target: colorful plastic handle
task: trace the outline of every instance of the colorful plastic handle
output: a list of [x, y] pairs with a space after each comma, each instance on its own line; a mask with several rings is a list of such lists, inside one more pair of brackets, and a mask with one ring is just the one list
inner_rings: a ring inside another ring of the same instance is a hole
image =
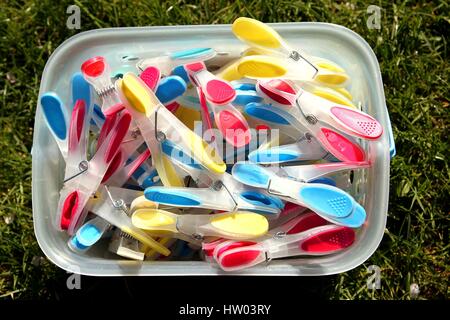
[[172, 206], [183, 207], [189, 206], [190, 207], [205, 207], [210, 201], [209, 197], [212, 195], [209, 189], [196, 189], [184, 188], [154, 187], [150, 187], [145, 190], [145, 197], [149, 200], [154, 202]]
[[241, 106], [245, 106], [250, 103], [260, 103], [264, 100], [263, 99], [256, 91], [257, 90], [236, 90], [236, 96], [234, 100], [233, 99], [233, 104]]
[[47, 92], [42, 95], [40, 99], [41, 104], [47, 126], [50, 130], [57, 143], [59, 149], [64, 158], [68, 157], [67, 156], [67, 133], [69, 125], [68, 124], [69, 120], [68, 113], [63, 103], [56, 93], [52, 92]]
[[78, 230], [76, 234], [69, 240], [69, 246], [72, 250], [76, 251], [85, 252], [101, 239], [110, 226], [110, 224], [100, 217], [95, 217], [87, 222], [82, 226]]
[[258, 79], [279, 78], [283, 78], [306, 81], [312, 81], [317, 74], [317, 69], [305, 60], [295, 61], [285, 58], [271, 56], [257, 55], [255, 56], [242, 57], [237, 66], [237, 71], [243, 76], [249, 78]]
[[146, 189], [144, 194], [149, 201], [177, 207], [198, 207], [216, 210], [220, 210], [231, 211], [235, 209], [247, 210], [270, 215], [278, 214], [284, 206], [283, 202], [275, 197], [261, 192], [257, 190], [245, 190], [233, 192], [233, 199], [225, 189], [218, 191], [207, 188], [179, 188], [157, 187], [151, 187]]
[[312, 114], [318, 119], [350, 135], [372, 140], [380, 137], [383, 132], [383, 129], [380, 123], [375, 119], [369, 115], [360, 111], [352, 109], [346, 106], [337, 104], [303, 90], [295, 102], [302, 108], [302, 112], [307, 115]]
[[166, 231], [176, 233], [180, 232], [189, 235], [211, 236], [226, 237], [232, 239], [249, 239], [263, 236], [268, 230], [268, 223], [266, 218], [258, 214], [249, 212], [241, 212], [225, 213], [210, 215], [189, 214], [179, 215], [166, 211], [158, 209], [141, 209], [134, 212], [132, 218], [133, 225], [139, 228], [150, 231]]
[[261, 242], [243, 241], [238, 242], [234, 241], [223, 242], [217, 245], [214, 250], [213, 255], [221, 268], [226, 271], [235, 271], [251, 267], [268, 260], [293, 256], [298, 255], [323, 255], [335, 253], [343, 250], [352, 245], [355, 241], [355, 233], [351, 228], [329, 225], [315, 227], [293, 235], [288, 235], [281, 238], [268, 239]]
[[72, 105], [75, 105], [76, 101], [79, 100], [83, 100], [89, 110], [91, 107], [91, 88], [89, 83], [84, 79], [83, 75], [79, 72], [78, 72], [73, 75], [71, 80], [72, 94]]
[[243, 147], [249, 144], [251, 140], [251, 134], [249, 125], [246, 120], [242, 115], [232, 104], [229, 104], [225, 106], [213, 106], [215, 123], [227, 142], [236, 147], [239, 148]]
[[324, 217], [335, 218], [333, 217], [342, 218], [350, 215], [354, 208], [354, 200], [346, 193], [338, 188], [323, 184], [307, 184], [276, 176], [275, 174], [255, 164], [242, 162], [238, 162], [233, 166], [232, 173], [234, 178], [244, 184], [259, 188], [265, 188], [271, 193], [276, 194], [287, 200], [309, 208], [318, 214]]
[[158, 86], [159, 82], [160, 82], [161, 76], [160, 70], [156, 67], [154, 66], [150, 66], [145, 69], [139, 76], [148, 87], [153, 91], [155, 91]]
[[207, 70], [205, 65], [201, 62], [194, 63], [188, 64], [184, 66], [192, 81], [197, 87], [201, 87], [205, 95], [207, 100], [214, 104], [219, 105], [224, 105], [229, 103], [236, 97], [236, 93], [232, 85], [226, 81], [218, 78], [212, 74]]
[[169, 104], [175, 100], [179, 97], [183, 95], [187, 88], [185, 81], [181, 77], [177, 76], [169, 76], [165, 77], [159, 82], [158, 87], [155, 93], [160, 102], [164, 104]]
[[316, 137], [326, 149], [338, 159], [342, 161], [358, 162], [362, 162], [366, 160], [365, 152], [357, 143], [329, 128], [325, 127], [321, 127], [314, 131]]

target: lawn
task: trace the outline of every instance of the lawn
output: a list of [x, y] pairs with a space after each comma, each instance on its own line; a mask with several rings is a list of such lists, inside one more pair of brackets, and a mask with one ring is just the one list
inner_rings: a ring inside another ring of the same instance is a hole
[[[37, 298], [44, 299], [59, 298], [67, 277], [66, 273], [55, 266], [45, 258], [36, 241], [33, 230], [31, 202], [31, 157], [34, 117], [41, 75], [48, 57], [64, 40], [79, 32], [97, 28], [127, 26], [230, 23], [239, 16], [249, 16], [265, 22], [317, 21], [340, 24], [360, 34], [372, 47], [380, 63], [386, 97], [398, 153], [391, 163], [390, 199], [387, 226], [382, 243], [373, 256], [361, 266], [349, 272], [320, 279], [300, 279], [303, 286], [312, 288], [320, 285], [318, 296], [333, 299], [410, 299], [410, 284], [417, 283], [420, 289], [419, 299], [448, 299], [449, 259], [449, 169], [447, 160], [449, 156], [449, 32], [450, 28], [449, 5], [445, 0], [426, 3], [405, 1], [342, 2], [318, 1], [307, 3], [296, 1], [135, 1], [103, 0], [99, 1], [3, 0], [0, 5], [0, 200], [0, 297], [7, 299]], [[81, 9], [81, 30], [70, 30], [66, 27], [67, 7], [76, 3]], [[369, 290], [366, 285], [367, 269], [371, 264], [381, 267], [381, 290]], [[380, 29], [369, 29], [366, 24], [368, 16], [367, 8], [371, 3], [381, 7]]]

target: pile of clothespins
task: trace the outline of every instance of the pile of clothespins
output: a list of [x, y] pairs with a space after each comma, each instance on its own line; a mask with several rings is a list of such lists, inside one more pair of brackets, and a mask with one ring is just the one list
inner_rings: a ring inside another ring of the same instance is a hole
[[108, 251], [126, 258], [140, 260], [202, 258], [228, 271], [246, 268], [272, 259], [305, 255], [328, 255], [345, 250], [356, 241], [356, 232], [366, 221], [366, 210], [350, 195], [349, 181], [355, 170], [370, 167], [367, 151], [360, 145], [361, 141], [378, 139], [384, 130], [377, 120], [359, 110], [346, 88], [350, 80], [344, 69], [329, 60], [311, 56], [291, 47], [270, 27], [254, 19], [240, 18], [232, 24], [232, 33], [250, 46], [240, 56], [213, 72], [208, 70], [208, 61], [216, 56], [215, 48], [195, 48], [156, 57], [143, 57], [136, 60], [135, 71], [114, 76], [105, 57], [97, 56], [85, 61], [71, 80], [72, 105], [67, 109], [56, 92], [46, 92], [39, 99], [48, 126], [65, 160], [65, 174], [53, 220], [55, 228], [70, 235], [68, 246], [81, 255], [100, 242], [109, 241]]

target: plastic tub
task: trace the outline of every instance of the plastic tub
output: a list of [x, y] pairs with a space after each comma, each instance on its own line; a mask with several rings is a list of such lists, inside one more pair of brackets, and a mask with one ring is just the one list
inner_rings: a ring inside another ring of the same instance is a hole
[[[378, 141], [364, 144], [373, 166], [355, 175], [351, 193], [365, 206], [367, 213], [367, 222], [357, 233], [357, 242], [348, 250], [336, 255], [314, 258], [299, 258], [275, 261], [238, 272], [243, 275], [324, 275], [340, 273], [355, 268], [371, 256], [381, 241], [385, 228], [388, 204], [390, 153], [395, 151], [380, 71], [376, 57], [370, 47], [359, 35], [341, 26], [323, 23], [281, 23], [271, 25], [292, 45], [303, 49], [310, 54], [330, 59], [344, 67], [352, 78], [351, 92], [355, 100], [364, 106], [364, 111], [375, 117], [385, 127], [385, 132]], [[36, 112], [32, 157], [32, 189], [34, 228], [39, 245], [47, 257], [58, 266], [68, 271], [88, 275], [104, 276], [135, 275], [209, 275], [229, 274], [207, 262], [195, 261], [147, 261], [141, 262], [125, 260], [106, 251], [107, 242], [98, 244], [85, 255], [74, 253], [67, 246], [68, 235], [54, 230], [52, 223], [64, 174], [64, 162], [48, 129], [45, 125], [40, 104]], [[66, 104], [70, 98], [69, 82], [73, 73], [79, 71], [82, 62], [95, 55], [104, 55], [114, 71], [118, 66], [122, 56], [144, 52], [153, 52], [157, 55], [165, 51], [184, 49], [194, 47], [212, 47], [221, 52], [230, 52], [232, 56], [218, 56], [226, 60], [236, 55], [246, 46], [232, 34], [230, 25], [188, 26], [122, 28], [94, 30], [75, 35], [59, 46], [48, 60], [41, 79], [40, 95], [47, 91], [56, 91]]]

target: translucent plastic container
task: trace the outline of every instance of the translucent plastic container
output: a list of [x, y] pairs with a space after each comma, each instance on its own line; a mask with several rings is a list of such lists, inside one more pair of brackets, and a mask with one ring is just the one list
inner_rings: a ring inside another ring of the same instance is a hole
[[[361, 102], [365, 111], [373, 116], [383, 125], [385, 131], [380, 140], [364, 144], [373, 166], [356, 174], [351, 187], [353, 196], [363, 204], [367, 212], [367, 221], [357, 234], [357, 241], [351, 248], [339, 254], [323, 257], [276, 260], [236, 273], [246, 275], [324, 275], [340, 273], [355, 268], [371, 256], [378, 246], [384, 233], [388, 206], [390, 157], [395, 151], [378, 62], [370, 46], [357, 34], [341, 26], [323, 23], [281, 23], [272, 25], [292, 46], [301, 48], [310, 54], [335, 61], [346, 69], [352, 80], [350, 91], [356, 102]], [[230, 274], [207, 262], [195, 261], [147, 261], [141, 262], [126, 260], [107, 252], [107, 241], [98, 244], [85, 255], [74, 253], [67, 246], [67, 235], [54, 229], [52, 223], [58, 203], [58, 195], [64, 175], [64, 162], [58, 151], [57, 145], [45, 124], [40, 104], [36, 113], [32, 154], [32, 189], [34, 228], [39, 245], [47, 257], [54, 263], [67, 271], [96, 276], [141, 275], [211, 275]], [[181, 26], [103, 29], [90, 31], [75, 35], [59, 46], [48, 60], [41, 79], [40, 95], [48, 91], [55, 91], [66, 104], [70, 101], [70, 81], [72, 74], [80, 70], [81, 63], [92, 56], [101, 55], [106, 57], [113, 70], [117, 69], [123, 56], [145, 52], [156, 55], [168, 51], [199, 47], [212, 47], [223, 54], [216, 61], [218, 65], [222, 64], [221, 58], [227, 60], [237, 56], [246, 46], [232, 34], [230, 25], [202, 25], [198, 26]]]

